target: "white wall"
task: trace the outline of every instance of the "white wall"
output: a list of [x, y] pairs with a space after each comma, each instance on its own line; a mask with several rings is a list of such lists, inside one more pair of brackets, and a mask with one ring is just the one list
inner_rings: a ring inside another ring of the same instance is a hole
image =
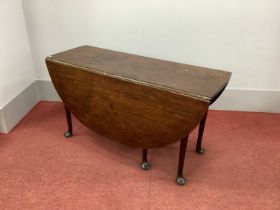
[[21, 2], [20, 0], [0, 0], [0, 110], [9, 102], [36, 79], [32, 61], [30, 48], [27, 35], [24, 19]]
[[[0, 132], [7, 132], [40, 100], [59, 100], [50, 81], [44, 61], [45, 57], [56, 52], [86, 44], [158, 58], [208, 67], [228, 70], [233, 72], [232, 79], [226, 91], [211, 108], [214, 109], [268, 112], [280, 112], [280, 0], [274, 0], [174, 0], [50, 0], [46, 1], [26, 0], [0, 0]], [[40, 81], [32, 82], [39, 79], [49, 81]]]
[[234, 72], [229, 88], [280, 90], [280, 0], [238, 0], [234, 1], [218, 0], [109, 0], [58, 0], [41, 1], [23, 0], [23, 6], [28, 30], [38, 79], [50, 80], [44, 62], [44, 58], [53, 53], [80, 45], [87, 44], [154, 57], [203, 66], [228, 70]]

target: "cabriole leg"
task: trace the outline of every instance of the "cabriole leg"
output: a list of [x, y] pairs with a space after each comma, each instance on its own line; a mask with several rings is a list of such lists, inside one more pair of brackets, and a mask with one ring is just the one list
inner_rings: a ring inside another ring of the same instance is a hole
[[147, 155], [148, 151], [147, 149], [143, 149], [143, 155], [142, 159], [141, 168], [144, 170], [149, 170], [150, 168], [150, 164], [147, 159]]
[[65, 137], [71, 137], [73, 135], [72, 130], [72, 123], [71, 114], [69, 110], [68, 110], [66, 106], [64, 106], [67, 120], [68, 128], [68, 129], [64, 134]]
[[196, 152], [199, 154], [203, 154], [205, 153], [205, 149], [201, 147], [203, 135], [206, 121], [207, 117], [207, 113], [209, 112], [207, 112], [201, 121], [199, 127], [198, 137], [196, 147]]
[[185, 156], [188, 140], [188, 136], [184, 138], [181, 141], [180, 146], [179, 159], [178, 168], [178, 172], [177, 176], [176, 181], [179, 185], [185, 185], [187, 181], [185, 179], [183, 175], [183, 171]]

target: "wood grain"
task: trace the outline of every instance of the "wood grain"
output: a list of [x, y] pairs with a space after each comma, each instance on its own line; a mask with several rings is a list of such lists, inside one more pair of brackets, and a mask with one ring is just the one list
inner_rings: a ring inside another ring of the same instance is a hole
[[50, 60], [57, 61], [75, 66], [82, 67], [90, 71], [106, 73], [112, 76], [118, 77], [129, 80], [133, 82], [144, 83], [154, 87], [158, 87], [165, 90], [172, 90], [181, 94], [194, 96], [208, 100], [209, 100], [219, 93], [222, 88], [226, 86], [232, 74], [229, 72], [179, 63], [146, 57], [120, 52], [95, 47], [87, 46], [82, 46], [53, 55], [48, 59]]
[[[94, 131], [115, 141], [136, 147], [149, 148], [153, 148], [160, 147], [177, 142], [189, 134], [199, 123], [207, 111], [212, 99], [219, 95], [229, 81], [230, 73], [215, 72], [203, 68], [202, 72], [206, 71], [208, 73], [198, 73], [196, 79], [195, 70], [190, 73], [191, 78], [185, 80], [186, 88], [182, 88], [184, 77], [178, 76], [169, 77], [172, 65], [168, 64], [166, 70], [164, 67], [165, 61], [161, 64], [160, 60], [156, 60], [158, 70], [162, 71], [159, 75], [159, 80], [163, 82], [158, 83], [157, 73], [148, 73], [139, 80], [136, 75], [144, 74], [149, 70], [142, 70], [150, 66], [150, 72], [155, 68], [146, 61], [141, 66], [143, 56], [138, 57], [133, 55], [129, 62], [134, 62], [129, 65], [122, 62], [119, 53], [115, 53], [116, 59], [110, 60], [114, 56], [114, 52], [102, 51], [101, 55], [96, 57], [91, 52], [97, 48], [87, 49], [91, 47], [86, 46], [55, 55], [46, 59], [46, 63], [52, 80], [55, 87], [62, 100], [73, 115], [85, 125]], [[210, 83], [211, 91], [207, 90], [207, 84], [200, 88], [201, 83]], [[190, 92], [192, 89], [196, 89], [196, 91]], [[200, 80], [204, 80], [201, 82], [195, 82]], [[99, 61], [99, 65], [95, 64]], [[127, 72], [126, 76], [123, 72]], [[162, 77], [167, 77], [161, 80]], [[130, 77], [131, 74], [135, 75]]]

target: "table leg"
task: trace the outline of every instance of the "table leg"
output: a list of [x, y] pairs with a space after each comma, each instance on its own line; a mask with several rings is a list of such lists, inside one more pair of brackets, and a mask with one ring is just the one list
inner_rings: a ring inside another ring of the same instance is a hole
[[150, 168], [150, 164], [147, 159], [147, 156], [148, 150], [144, 148], [143, 151], [143, 155], [142, 159], [141, 168], [144, 170], [149, 170]]
[[68, 127], [68, 129], [64, 134], [65, 137], [71, 137], [73, 135], [72, 130], [72, 123], [71, 114], [69, 110], [68, 110], [66, 106], [64, 106], [65, 110], [66, 116]]
[[181, 140], [180, 147], [179, 157], [178, 168], [178, 172], [177, 176], [176, 181], [179, 185], [186, 185], [184, 184], [188, 181], [186, 180], [185, 179], [183, 175], [183, 171], [185, 156], [188, 140], [188, 136], [186, 137]]
[[198, 137], [196, 147], [196, 152], [199, 154], [203, 154], [205, 153], [205, 149], [201, 147], [203, 135], [206, 121], [207, 117], [207, 113], [209, 112], [207, 112], [201, 121], [199, 127]]

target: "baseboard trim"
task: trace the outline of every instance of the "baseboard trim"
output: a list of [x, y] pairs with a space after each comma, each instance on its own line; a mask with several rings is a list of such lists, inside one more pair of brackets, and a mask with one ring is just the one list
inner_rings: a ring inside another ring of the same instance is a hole
[[1, 108], [0, 111], [0, 133], [7, 133], [8, 131], [6, 124], [6, 122], [4, 117], [5, 115], [4, 116], [4, 112]]
[[[0, 133], [7, 133], [39, 102], [40, 101], [61, 101], [51, 81], [47, 80], [36, 80], [18, 95], [10, 102], [0, 110]], [[280, 113], [280, 90], [263, 90], [241, 89], [226, 89], [222, 95], [210, 108], [212, 110], [241, 111], [257, 112], [261, 112]]]
[[37, 81], [35, 81], [31, 84], [21, 92], [0, 110], [0, 133], [7, 133], [12, 130], [13, 127], [31, 110], [39, 101], [40, 100], [39, 95], [37, 88]]
[[236, 111], [259, 112], [280, 113], [280, 90], [262, 90], [242, 89], [226, 89], [219, 99], [210, 107], [210, 109], [217, 110]]
[[37, 88], [39, 93], [40, 99], [40, 101], [61, 101], [61, 100], [56, 91], [54, 87], [52, 82], [47, 80], [37, 80]]

